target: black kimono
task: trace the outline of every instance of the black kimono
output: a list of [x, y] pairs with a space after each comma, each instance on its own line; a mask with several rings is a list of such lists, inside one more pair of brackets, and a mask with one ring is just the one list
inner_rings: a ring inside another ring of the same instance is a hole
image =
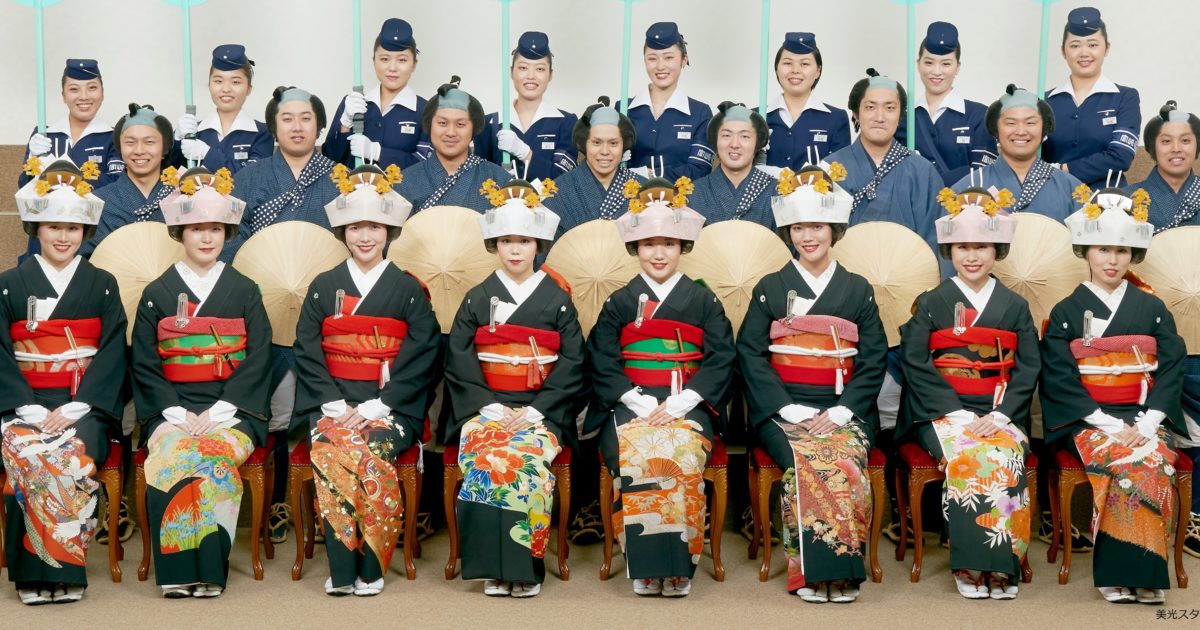
[[[311, 455], [332, 580], [334, 588], [353, 585], [357, 577], [368, 584], [383, 577], [390, 563], [395, 534], [402, 521], [399, 482], [395, 466], [397, 457], [422, 437], [427, 391], [432, 380], [440, 332], [429, 299], [419, 281], [385, 259], [380, 264], [387, 266], [364, 298], [356, 286], [348, 266], [357, 264], [351, 259], [317, 276], [310, 285], [297, 326], [295, 345], [297, 381], [293, 427], [305, 426], [311, 439]], [[362, 403], [375, 400], [391, 411], [357, 429], [347, 429], [322, 409], [327, 405], [337, 408], [332, 413], [352, 406], [365, 413]], [[340, 316], [335, 316], [338, 290], [345, 291]]]
[[[127, 322], [114, 277], [81, 258], [64, 294], [58, 295], [35, 258], [31, 257], [17, 267], [0, 274], [0, 423], [0, 451], [7, 476], [3, 499], [7, 518], [4, 530], [8, 577], [19, 589], [40, 588], [57, 583], [86, 586], [86, 555], [94, 535], [99, 485], [94, 478], [108, 455], [108, 433], [120, 434], [119, 420], [123, 403], [120, 393], [126, 367], [124, 342]], [[27, 422], [17, 411], [37, 404], [51, 412], [69, 403], [86, 403], [91, 409], [60, 434], [42, 434], [39, 422]], [[38, 326], [30, 332], [27, 324], [29, 298], [59, 298], [51, 312], [37, 312]], [[14, 352], [23, 352], [19, 361]]]
[[[713, 291], [683, 275], [661, 304], [641, 274], [609, 297], [588, 339], [594, 398], [585, 431], [601, 428], [601, 453], [614, 478], [614, 525], [626, 556], [629, 577], [637, 579], [691, 577], [703, 551], [705, 507], [703, 472], [711, 450], [713, 435], [723, 430], [724, 408], [736, 358], [731, 325]], [[662, 403], [672, 394], [671, 381], [679, 382], [681, 391], [697, 393], [702, 401], [675, 423], [665, 426], [650, 426], [620, 399], [637, 386], [641, 393]], [[642, 323], [638, 326], [638, 306], [641, 295], [648, 296]], [[621, 494], [637, 495], [638, 501], [622, 502]]]
[[[132, 366], [136, 407], [149, 453], [144, 464], [147, 482], [147, 506], [153, 533], [153, 550], [157, 584], [164, 585], [203, 583], [224, 586], [228, 571], [228, 556], [235, 532], [243, 484], [236, 470], [266, 438], [271, 329], [257, 284], [231, 267], [224, 267], [209, 296], [202, 303], [173, 265], [146, 287], [139, 301], [132, 342]], [[220, 401], [237, 409], [233, 417], [205, 435], [195, 437], [166, 420], [178, 408], [200, 415]], [[188, 314], [186, 323], [177, 318], [178, 295], [185, 294]]]
[[[445, 377], [454, 412], [448, 435], [456, 439], [463, 483], [456, 502], [462, 552], [463, 579], [496, 579], [508, 582], [541, 583], [544, 579], [544, 556], [549, 535], [555, 477], [548, 468], [565, 443], [574, 443], [575, 423], [570, 409], [582, 386], [584, 355], [582, 334], [570, 295], [549, 276], [542, 275], [532, 293], [518, 304], [500, 278], [501, 269], [468, 292], [458, 312], [450, 334]], [[512, 409], [526, 408], [542, 413], [542, 420], [512, 432], [487, 416], [498, 416], [497, 403]], [[507, 320], [491, 326], [492, 299], [517, 306]]]

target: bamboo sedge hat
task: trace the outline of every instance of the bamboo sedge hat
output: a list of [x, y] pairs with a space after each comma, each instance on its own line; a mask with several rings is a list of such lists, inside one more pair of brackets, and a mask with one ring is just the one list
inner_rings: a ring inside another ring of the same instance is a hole
[[780, 227], [801, 223], [848, 224], [853, 205], [853, 197], [837, 184], [846, 178], [846, 170], [839, 162], [826, 165], [806, 164], [798, 174], [787, 168], [780, 172], [776, 190], [779, 194], [771, 199], [772, 210], [776, 225]]
[[413, 204], [394, 190], [393, 186], [401, 182], [403, 177], [399, 167], [390, 164], [385, 171], [374, 165], [363, 165], [351, 171], [344, 165], [334, 165], [330, 176], [340, 191], [339, 196], [324, 206], [331, 227], [340, 227], [363, 221], [367, 221], [387, 226], [401, 227], [410, 215]]
[[159, 204], [167, 226], [174, 226], [213, 222], [235, 225], [240, 224], [246, 203], [230, 194], [234, 186], [234, 181], [229, 170], [221, 167], [215, 174], [201, 166], [189, 169], [180, 176], [174, 167], [167, 168], [160, 177], [164, 184], [177, 187]]
[[[629, 210], [615, 221], [617, 228], [630, 253], [634, 252], [639, 240], [657, 237], [675, 238], [690, 244], [696, 242], [705, 221], [703, 216], [687, 206], [687, 197], [695, 190], [691, 180], [681, 176], [673, 185], [662, 177], [651, 178], [644, 186], [635, 180], [628, 181], [623, 192], [629, 200]], [[690, 251], [690, 245], [682, 251]]]
[[536, 186], [524, 180], [512, 180], [499, 188], [494, 181], [490, 179], [485, 181], [480, 192], [488, 198], [493, 207], [477, 218], [484, 241], [507, 236], [523, 236], [549, 242], [553, 241], [560, 221], [560, 217], [543, 205], [544, 199], [553, 196], [557, 190], [553, 182], [548, 179], [541, 180]]
[[1140, 188], [1130, 195], [1118, 188], [1107, 188], [1093, 194], [1086, 184], [1081, 184], [1074, 192], [1075, 199], [1083, 206], [1064, 220], [1071, 233], [1072, 246], [1122, 246], [1137, 249], [1148, 249], [1153, 235], [1153, 226], [1148, 222], [1149, 194]]
[[1014, 203], [1013, 195], [1006, 189], [999, 190], [995, 197], [988, 191], [979, 187], [971, 187], [957, 194], [948, 188], [943, 188], [936, 198], [949, 213], [935, 221], [937, 242], [941, 244], [971, 243], [1011, 244], [1015, 233], [1017, 221], [1004, 210]]
[[87, 162], [81, 170], [68, 159], [60, 158], [50, 161], [45, 158], [32, 157], [24, 166], [24, 172], [33, 178], [17, 191], [15, 199], [21, 222], [39, 223], [60, 222], [97, 226], [104, 204], [92, 191], [93, 187], [88, 181], [98, 179], [99, 173], [97, 163]]

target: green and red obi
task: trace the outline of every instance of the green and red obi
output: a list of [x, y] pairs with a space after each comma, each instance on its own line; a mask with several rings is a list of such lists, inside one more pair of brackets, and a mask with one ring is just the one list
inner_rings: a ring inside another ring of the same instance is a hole
[[329, 374], [335, 378], [356, 381], [377, 381], [381, 389], [386, 384], [390, 376], [391, 363], [398, 355], [407, 333], [407, 323], [393, 318], [351, 314], [361, 298], [345, 296], [341, 314], [324, 318], [322, 326], [322, 346]]
[[1089, 340], [1075, 339], [1070, 344], [1070, 349], [1077, 362], [1082, 383], [1089, 394], [1098, 403], [1144, 405], [1153, 383], [1153, 373], [1157, 368], [1157, 343], [1155, 337], [1143, 335], [1124, 335], [1109, 337], [1096, 337]]
[[[1009, 374], [1015, 365], [1015, 355], [1018, 339], [1016, 333], [1004, 330], [967, 325], [960, 333], [951, 328], [933, 331], [930, 335], [929, 344], [934, 366], [956, 393], [963, 395], [980, 396], [993, 395], [993, 406], [1000, 406], [1009, 378]], [[965, 321], [973, 321], [977, 314], [973, 309], [965, 309]]]
[[247, 336], [244, 319], [237, 318], [198, 317], [194, 315], [197, 305], [189, 303], [187, 307], [188, 317], [182, 320], [177, 317], [162, 318], [157, 327], [158, 352], [163, 364], [164, 375], [170, 382], [187, 383], [222, 381], [229, 379], [238, 365], [244, 360], [246, 355]]
[[24, 320], [13, 323], [10, 328], [14, 354], [19, 369], [31, 387], [35, 389], [54, 389], [69, 388], [73, 397], [76, 393], [83, 374], [97, 351], [102, 329], [101, 318], [89, 318], [75, 320], [59, 319], [31, 322]]
[[625, 373], [636, 386], [681, 387], [698, 371], [703, 355], [704, 329], [684, 323], [665, 319], [642, 319], [639, 326], [637, 321], [625, 325], [620, 336], [621, 351]]
[[509, 324], [479, 327], [475, 335], [475, 345], [482, 372], [486, 382], [493, 391], [538, 391], [553, 368], [561, 342], [559, 332]]
[[857, 354], [858, 328], [855, 323], [838, 317], [826, 315], [787, 316], [771, 323], [770, 334], [771, 365], [785, 383], [832, 387], [839, 396], [853, 374], [854, 358]]

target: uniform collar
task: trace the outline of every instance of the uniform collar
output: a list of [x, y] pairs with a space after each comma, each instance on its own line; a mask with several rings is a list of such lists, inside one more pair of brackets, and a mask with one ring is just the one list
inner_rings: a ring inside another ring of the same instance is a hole
[[[964, 115], [966, 111], [966, 100], [958, 93], [956, 88], [952, 88], [943, 100], [939, 110], [949, 109], [957, 112]], [[928, 101], [924, 92], [916, 99], [915, 108], [924, 108], [928, 113], [933, 114], [929, 109]]]
[[[84, 130], [81, 137], [97, 133], [111, 133], [114, 129], [97, 118], [93, 118]], [[46, 133], [62, 133], [70, 136], [70, 129], [69, 118], [63, 118], [47, 126]]]
[[366, 91], [364, 95], [367, 101], [376, 104], [384, 115], [393, 107], [398, 105], [406, 108], [415, 112], [417, 104], [417, 96], [414, 90], [410, 86], [406, 85], [392, 100], [386, 107], [380, 102], [381, 98], [381, 86], [378, 85]]
[[[257, 132], [257, 124], [253, 118], [241, 110], [235, 118], [228, 132], [240, 131]], [[219, 114], [215, 110], [212, 114], [201, 121], [198, 126], [198, 130], [203, 130], [210, 129], [215, 131], [221, 136], [221, 126]]]
[[[814, 93], [810, 92], [810, 95], [805, 104], [801, 112], [812, 110], [829, 113], [830, 111], [823, 101], [816, 98]], [[778, 94], [772, 100], [768, 106], [768, 113], [780, 110], [784, 112], [788, 111], [786, 103], [783, 94]]]
[[[1113, 82], [1105, 76], [1101, 75], [1093, 86], [1090, 92], [1082, 99], [1085, 100], [1093, 94], [1102, 93], [1119, 93], [1119, 87]], [[1069, 77], [1065, 83], [1053, 89], [1048, 95], [1048, 98], [1060, 93], [1063, 93], [1074, 96], [1073, 87]]]
[[[689, 98], [680, 88], [676, 87], [663, 109], [674, 109], [690, 116]], [[629, 106], [630, 110], [642, 106], [651, 106], [651, 101], [648, 87], [646, 87], [633, 98]]]
[[[538, 121], [548, 118], [563, 118], [562, 112], [548, 103], [543, 99], [539, 104], [529, 127], [534, 126]], [[510, 112], [509, 121], [512, 126], [523, 132], [527, 131], [527, 129], [522, 129], [520, 119], [515, 109], [515, 106], [510, 106]]]

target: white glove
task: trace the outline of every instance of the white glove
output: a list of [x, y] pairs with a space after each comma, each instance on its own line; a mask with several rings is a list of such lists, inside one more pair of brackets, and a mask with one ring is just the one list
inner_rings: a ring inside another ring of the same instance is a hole
[[783, 420], [791, 424], [798, 424], [808, 420], [815, 416], [819, 411], [818, 409], [798, 404], [789, 404], [780, 409], [779, 414]]
[[1123, 420], [1108, 414], [1099, 409], [1097, 409], [1082, 420], [1093, 427], [1111, 435], [1118, 433], [1125, 428], [1125, 424]]
[[682, 418], [704, 400], [698, 393], [686, 388], [678, 394], [668, 396], [665, 401], [665, 411], [671, 416], [675, 418]]
[[782, 170], [782, 168], [763, 164], [760, 165], [755, 165], [756, 169], [765, 173], [777, 179]]
[[174, 132], [176, 140], [181, 140], [190, 135], [197, 134], [199, 121], [195, 114], [183, 114], [177, 121]]
[[632, 172], [644, 178], [648, 179], [651, 177], [649, 167], [644, 166], [642, 167], [637, 167], [629, 169]]
[[365, 114], [367, 110], [367, 101], [364, 95], [357, 92], [350, 92], [344, 97], [343, 104], [343, 111], [340, 120], [341, 126], [347, 128], [352, 128], [353, 122], [353, 117], [357, 114]]
[[181, 151], [185, 159], [196, 162], [202, 161], [210, 150], [209, 145], [201, 140], [185, 138], [181, 140]]
[[644, 418], [649, 417], [659, 403], [657, 399], [652, 396], [640, 393], [636, 388], [627, 392], [621, 396], [620, 401], [624, 404], [639, 418]]
[[1158, 429], [1165, 417], [1164, 413], [1160, 411], [1151, 409], [1147, 411], [1138, 413], [1135, 419], [1135, 425], [1138, 431], [1144, 436], [1149, 439], [1156, 439]]
[[621, 160], [623, 162], [627, 162], [631, 161], [632, 157], [630, 150], [625, 150], [622, 155]]
[[34, 133], [30, 139], [27, 146], [30, 156], [41, 156], [49, 154], [53, 148], [53, 143], [49, 137], [40, 133]]
[[502, 129], [497, 132], [497, 142], [499, 149], [519, 159], [525, 159], [531, 152], [531, 147], [519, 138], [515, 132], [510, 129]]
[[377, 162], [381, 154], [381, 143], [372, 141], [363, 134], [354, 134], [348, 137], [350, 147], [350, 151], [352, 155], [367, 161]]

